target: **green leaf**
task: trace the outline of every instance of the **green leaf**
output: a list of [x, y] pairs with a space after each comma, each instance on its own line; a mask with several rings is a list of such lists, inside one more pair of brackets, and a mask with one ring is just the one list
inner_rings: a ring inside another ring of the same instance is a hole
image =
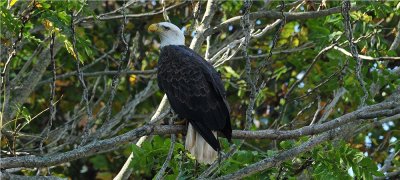
[[284, 26], [284, 27], [281, 33], [281, 38], [288, 38], [293, 34], [295, 30], [294, 28], [297, 24], [298, 26], [298, 22], [293, 21], [288, 23]]
[[274, 71], [274, 75], [273, 78], [274, 76], [277, 80], [284, 74], [288, 71], [288, 68], [285, 66], [283, 66], [279, 68]]
[[92, 163], [96, 169], [105, 170], [109, 169], [108, 168], [108, 165], [109, 163], [105, 155], [98, 155], [96, 156], [95, 156], [89, 159], [90, 163], [91, 161]]
[[332, 33], [329, 35], [329, 41], [331, 41], [336, 40], [342, 36], [343, 32], [341, 31], [336, 31]]
[[267, 150], [267, 156], [270, 157], [275, 155], [279, 152], [277, 151], [271, 150]]
[[59, 12], [57, 13], [57, 17], [63, 22], [66, 24], [70, 23], [71, 19], [70, 15], [69, 15], [64, 11]]
[[281, 141], [280, 144], [281, 147], [286, 150], [287, 149], [291, 149], [289, 148], [293, 147], [294, 143], [292, 141], [288, 140], [289, 141]]
[[397, 56], [397, 54], [395, 50], [390, 50], [388, 51], [387, 52], [387, 56], [393, 57]]
[[143, 153], [142, 149], [135, 144], [132, 144], [131, 148], [132, 150], [133, 155], [136, 157], [141, 157], [141, 156]]
[[[235, 72], [232, 68], [233, 67], [228, 66], [224, 66], [224, 69], [227, 71], [228, 75], [230, 75], [236, 78], [240, 78], [240, 75]], [[230, 76], [227, 77], [229, 78]]]
[[372, 173], [374, 176], [383, 177], [385, 176], [384, 173], [383, 173], [379, 171], [372, 171]]

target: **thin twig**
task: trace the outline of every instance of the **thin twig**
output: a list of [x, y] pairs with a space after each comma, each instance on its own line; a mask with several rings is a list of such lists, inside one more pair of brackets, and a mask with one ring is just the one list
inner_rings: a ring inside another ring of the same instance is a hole
[[[166, 11], [183, 6], [188, 4], [189, 1], [184, 1], [184, 2], [170, 6], [164, 9], [154, 12], [145, 13], [139, 14], [126, 14], [125, 16], [123, 15], [109, 15], [103, 14], [99, 15], [94, 18], [94, 16], [90, 16], [82, 18], [76, 21], [75, 24], [85, 21], [93, 19], [104, 21], [108, 20], [123, 19], [127, 18], [130, 19], [135, 19], [149, 17], [161, 14], [165, 11]], [[124, 7], [123, 10], [125, 9]]]
[[[360, 59], [371, 61], [400, 61], [400, 57], [389, 57], [385, 56], [381, 57], [374, 57], [362, 55], [358, 55]], [[352, 57], [352, 53], [351, 53], [340, 47], [336, 46], [334, 46], [334, 49], [339, 51], [346, 55], [347, 56], [348, 56]]]
[[343, 0], [342, 11], [342, 15], [344, 19], [345, 33], [346, 31], [347, 38], [349, 42], [350, 50], [350, 51], [352, 55], [355, 59], [357, 63], [356, 70], [356, 76], [361, 86], [364, 93], [364, 95], [361, 99], [361, 106], [364, 106], [366, 101], [368, 97], [368, 91], [367, 91], [365, 83], [363, 79], [362, 72], [362, 65], [363, 63], [360, 58], [358, 52], [356, 45], [353, 42], [353, 35], [352, 28], [350, 20], [350, 16], [349, 12], [351, 9], [351, 4], [349, 0], [345, 0], [344, 2]]
[[[89, 64], [85, 66], [80, 68], [81, 71], [83, 76], [93, 76], [104, 75], [99, 72], [94, 72], [94, 74], [88, 73], [84, 73], [83, 71], [93, 66], [99, 62], [104, 59], [111, 54], [115, 52], [117, 46], [115, 44], [112, 49], [98, 58], [94, 60]], [[64, 79], [73, 76], [78, 75], [78, 72], [76, 71], [73, 71], [60, 75], [57, 76], [56, 79]], [[38, 86], [44, 84], [48, 83], [52, 81], [52, 78], [48, 78], [50, 79], [43, 80], [39, 82], [38, 81]], [[112, 75], [116, 73], [116, 71], [101, 71], [105, 73], [103, 74], [106, 75]], [[132, 72], [132, 74], [136, 73], [136, 71], [134, 72]], [[110, 73], [107, 73], [108, 72]], [[97, 73], [99, 74], [96, 74]]]
[[344, 65], [334, 73], [332, 74], [320, 83], [313, 88], [307, 91], [307, 93], [301, 96], [294, 98], [289, 98], [289, 103], [293, 102], [308, 96], [310, 95], [318, 89], [323, 85], [330, 81], [331, 80], [338, 75], [341, 75], [338, 78], [340, 82], [340, 80], [344, 74], [345, 70], [346, 69], [348, 65], [348, 61], [346, 61]]
[[[117, 87], [119, 84], [119, 80], [122, 70], [124, 64], [128, 65], [128, 62], [130, 54], [129, 44], [128, 43], [125, 36], [125, 27], [127, 23], [127, 21], [125, 9], [122, 9], [123, 16], [124, 18], [120, 28], [121, 32], [120, 37], [125, 49], [123, 54], [120, 59], [118, 63], [117, 72], [113, 77], [111, 87], [111, 93], [106, 105], [106, 118], [101, 128], [101, 130], [106, 123], [110, 120], [111, 116], [111, 108], [114, 98], [116, 94]], [[131, 39], [129, 34], [128, 36], [128, 41], [130, 41], [129, 39]]]
[[56, 63], [54, 57], [54, 48], [55, 34], [53, 31], [51, 35], [50, 48], [50, 55], [52, 70], [53, 75], [52, 78], [52, 82], [50, 85], [50, 104], [49, 109], [50, 113], [50, 117], [46, 127], [44, 131], [45, 133], [43, 134], [44, 136], [40, 142], [39, 148], [42, 155], [44, 154], [43, 150], [43, 146], [44, 142], [48, 139], [49, 133], [53, 125], [53, 121], [55, 120], [56, 110], [55, 101], [54, 103], [55, 97], [55, 93], [56, 83], [55, 85], [56, 77]]
[[[272, 52], [273, 55], [282, 54], [287, 54], [302, 51], [315, 47], [315, 44], [311, 43], [307, 43], [303, 45], [302, 46], [290, 49], [275, 50], [273, 51]], [[269, 54], [269, 53], [267, 54], [251, 55], [247, 56], [251, 59], [265, 58], [270, 55]], [[242, 56], [237, 56], [230, 59], [231, 60], [241, 60], [245, 58]]]
[[74, 18], [75, 16], [73, 11], [72, 10], [70, 14], [71, 18], [71, 22], [70, 26], [72, 34], [72, 39], [73, 51], [75, 55], [76, 61], [76, 65], [78, 78], [83, 88], [83, 99], [85, 104], [87, 119], [88, 117], [88, 122], [85, 127], [84, 130], [84, 134], [81, 143], [81, 145], [85, 144], [87, 139], [86, 138], [89, 134], [90, 124], [91, 124], [93, 120], [92, 109], [90, 105], [89, 99], [89, 95], [88, 88], [87, 88], [85, 80], [84, 80], [82, 71], [80, 67], [81, 60], [80, 59], [76, 45], [75, 26], [74, 22]]
[[[311, 71], [311, 70], [314, 66], [319, 58], [320, 57], [325, 53], [334, 47], [335, 44], [331, 44], [331, 45], [326, 47], [319, 52], [314, 58], [310, 65], [307, 69], [303, 76], [294, 83], [291, 86], [288, 91], [285, 95], [284, 100], [285, 98], [285, 102], [288, 102], [288, 100], [290, 97], [293, 91], [308, 75]], [[282, 108], [279, 115], [278, 120], [273, 123], [276, 125], [276, 128], [278, 124], [281, 120], [286, 112], [287, 104], [289, 103], [285, 103]]]
[[[155, 178], [156, 180], [160, 180], [163, 179], [164, 173], [168, 166], [170, 161], [171, 161], [172, 155], [174, 151], [176, 139], [176, 135], [174, 134], [172, 134], [171, 137], [171, 142], [169, 150], [167, 157], [158, 173], [157, 174]], [[174, 118], [170, 117], [169, 122], [170, 125], [173, 124], [173, 119]]]
[[319, 123], [321, 123], [325, 122], [331, 113], [334, 107], [335, 107], [339, 100], [347, 91], [344, 87], [342, 87], [340, 88], [334, 92], [334, 97], [330, 103], [328, 104], [324, 110], [324, 114], [323, 112], [321, 119], [320, 117]]

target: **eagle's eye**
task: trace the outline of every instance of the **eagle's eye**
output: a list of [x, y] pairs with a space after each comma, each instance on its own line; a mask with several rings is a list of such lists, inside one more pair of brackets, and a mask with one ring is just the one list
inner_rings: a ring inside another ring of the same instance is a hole
[[167, 30], [170, 30], [170, 27], [166, 26], [163, 25], [162, 27]]

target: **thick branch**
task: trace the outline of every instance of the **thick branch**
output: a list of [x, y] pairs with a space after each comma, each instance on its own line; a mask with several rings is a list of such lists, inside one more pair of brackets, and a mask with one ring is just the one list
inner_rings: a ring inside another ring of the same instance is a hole
[[397, 30], [394, 40], [391, 45], [389, 49], [390, 50], [394, 50], [399, 46], [400, 42], [400, 19], [399, 21], [396, 28], [397, 28]]
[[400, 168], [397, 168], [395, 171], [387, 173], [384, 177], [375, 177], [372, 179], [377, 180], [381, 180], [394, 178], [400, 176]]
[[[112, 150], [117, 146], [121, 146], [146, 135], [155, 134], [176, 134], [185, 130], [185, 126], [158, 126], [153, 124], [149, 124], [138, 128], [121, 135], [111, 138], [94, 142], [70, 151], [41, 157], [37, 156], [32, 156], [12, 157], [2, 158], [0, 163], [1, 167], [5, 169], [9, 168], [24, 167], [36, 167], [51, 166], [71, 161], [103, 152], [107, 152], [107, 150]], [[364, 107], [364, 108], [342, 116], [326, 123], [317, 125], [304, 127], [293, 131], [284, 131], [266, 130], [249, 132], [251, 131], [233, 131], [233, 138], [269, 138], [274, 139], [297, 138], [300, 136], [309, 135], [330, 130], [351, 121], [351, 120], [384, 116], [389, 116], [400, 113], [400, 108], [398, 108], [400, 102], [395, 102], [385, 102], [374, 105]], [[376, 113], [374, 117], [374, 112]]]
[[27, 167], [38, 167], [51, 166], [78, 159], [83, 157], [87, 157], [105, 149], [110, 149], [116, 146], [116, 145], [125, 144], [136, 139], [141, 136], [148, 134], [154, 131], [155, 126], [144, 126], [119, 136], [112, 138], [95, 142], [89, 144], [70, 151], [64, 153], [54, 154], [42, 157], [34, 156], [13, 157], [7, 158], [2, 158], [0, 163], [2, 168]]
[[[124, 75], [129, 75], [133, 74], [138, 75], [151, 75], [156, 73], [156, 72], [155, 68], [154, 70], [146, 70], [140, 71], [142, 70], [137, 70], [121, 71], [121, 72], [110, 70], [112, 71], [105, 71], [93, 72], [83, 73], [81, 74], [85, 77], [89, 77], [107, 75], [113, 75], [120, 74], [121, 76]], [[57, 76], [56, 79], [60, 80], [61, 79], [65, 79], [69, 77], [74, 76], [78, 74], [79, 73], [75, 72], [73, 73], [69, 73]], [[46, 79], [48, 80], [41, 81], [38, 83], [39, 85], [51, 82], [51, 79]]]
[[65, 180], [68, 178], [61, 178], [53, 176], [28, 176], [16, 175], [8, 173], [0, 172], [0, 179], [3, 180]]
[[[24, 103], [31, 93], [34, 91], [35, 87], [45, 72], [51, 61], [49, 51], [45, 50], [40, 54], [38, 58], [40, 61], [36, 64], [34, 66], [27, 76], [23, 80], [22, 82], [15, 82], [11, 85], [11, 89], [12, 89], [10, 102], [6, 106], [4, 110], [3, 118], [4, 120], [3, 124], [7, 123], [14, 117], [15, 113], [16, 107]], [[56, 42], [54, 46], [54, 56], [61, 47], [61, 44]]]
[[332, 130], [328, 132], [314, 138], [312, 138], [299, 146], [293, 148], [283, 152], [275, 156], [267, 158], [263, 160], [246, 167], [241, 169], [240, 170], [217, 179], [240, 179], [244, 177], [248, 176], [266, 169], [269, 168], [278, 166], [281, 162], [285, 161], [311, 149], [317, 145], [330, 139], [334, 139], [340, 135], [339, 130]]
[[192, 40], [190, 46], [190, 48], [197, 52], [198, 52], [201, 46], [201, 45], [204, 41], [206, 36], [208, 36], [209, 35], [205, 35], [205, 31], [209, 26], [215, 13], [215, 11], [217, 7], [217, 1], [215, 0], [208, 0], [206, 10], [200, 24], [196, 29], [196, 34], [194, 38]]

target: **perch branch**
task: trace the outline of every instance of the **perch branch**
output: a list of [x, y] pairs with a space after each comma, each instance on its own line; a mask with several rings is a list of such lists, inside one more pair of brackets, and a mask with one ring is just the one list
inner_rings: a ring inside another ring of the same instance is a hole
[[[117, 146], [121, 146], [133, 141], [143, 136], [155, 134], [176, 134], [184, 131], [185, 127], [183, 126], [159, 126], [155, 124], [148, 124], [130, 131], [121, 135], [107, 139], [95, 141], [67, 152], [53, 154], [45, 156], [32, 156], [10, 157], [2, 158], [0, 159], [1, 167], [5, 169], [20, 167], [37, 167], [52, 166], [97, 154], [100, 152], [107, 152], [107, 150], [113, 149]], [[304, 127], [297, 130], [289, 131], [266, 130], [258, 131], [233, 131], [233, 138], [269, 138], [274, 139], [297, 138], [301, 136], [315, 134], [319, 132], [329, 131], [353, 120], [360, 119], [365, 119], [386, 116], [390, 116], [400, 113], [400, 107], [399, 109], [400, 102], [396, 101], [389, 101], [369, 106], [366, 106], [356, 111], [344, 115], [340, 117], [322, 124]]]

